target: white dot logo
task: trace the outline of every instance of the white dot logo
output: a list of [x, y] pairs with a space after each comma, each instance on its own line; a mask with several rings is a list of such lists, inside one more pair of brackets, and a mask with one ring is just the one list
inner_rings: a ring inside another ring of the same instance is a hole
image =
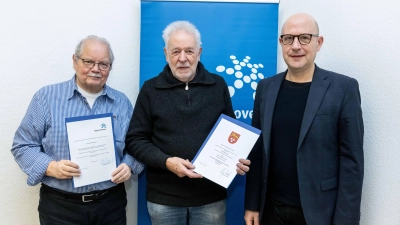
[[226, 72], [228, 75], [232, 75], [234, 73], [234, 69], [230, 68], [226, 69]]
[[240, 80], [236, 80], [234, 83], [234, 85], [237, 89], [241, 89], [243, 86], [243, 82]]
[[236, 70], [241, 70], [242, 67], [239, 65], [235, 65], [234, 68]]
[[216, 69], [217, 72], [223, 72], [225, 69], [225, 67], [223, 66], [218, 66]]
[[247, 56], [240, 61], [235, 55], [231, 55], [230, 58], [232, 60], [233, 68], [232, 67], [220, 65], [216, 67], [216, 71], [220, 73], [225, 73], [230, 76], [234, 74], [236, 79], [232, 85], [228, 85], [228, 89], [231, 97], [233, 97], [237, 91], [237, 90], [242, 89], [245, 85], [249, 85], [253, 91], [252, 96], [255, 100], [255, 93], [259, 80], [264, 79], [264, 74], [259, 71], [264, 68], [263, 64], [259, 63], [254, 64], [250, 63], [251, 57]]
[[243, 77], [243, 73], [239, 71], [235, 73], [235, 76], [238, 78], [242, 78]]

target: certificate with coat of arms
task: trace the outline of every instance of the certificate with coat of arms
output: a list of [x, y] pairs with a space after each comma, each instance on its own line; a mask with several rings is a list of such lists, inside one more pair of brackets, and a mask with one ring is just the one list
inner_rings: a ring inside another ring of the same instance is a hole
[[214, 182], [228, 189], [228, 187], [236, 175], [236, 165], [239, 161], [240, 158], [246, 159], [257, 140], [261, 132], [261, 131], [251, 126], [223, 114], [221, 115], [195, 157], [192, 161], [195, 167], [193, 171]]
[[82, 174], [78, 177], [73, 177], [73, 184], [75, 188], [112, 179], [111, 178], [111, 174], [116, 167], [119, 161], [116, 155], [114, 138], [112, 113], [105, 114], [101, 114], [88, 116], [73, 117], [65, 119], [68, 137], [70, 158], [71, 161], [78, 164]]

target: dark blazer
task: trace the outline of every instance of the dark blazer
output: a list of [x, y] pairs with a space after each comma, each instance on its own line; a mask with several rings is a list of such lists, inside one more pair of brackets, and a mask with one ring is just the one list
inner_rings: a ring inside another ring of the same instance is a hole
[[[364, 131], [358, 82], [354, 79], [346, 76], [325, 70], [315, 66], [315, 70], [309, 93], [299, 136], [297, 155], [297, 163], [299, 187], [301, 203], [305, 218], [308, 225], [350, 225], [359, 224], [360, 216], [360, 205], [364, 170], [363, 147], [363, 135]], [[270, 136], [274, 107], [279, 90], [287, 72], [284, 72], [260, 81], [257, 88], [253, 112], [252, 125], [262, 130], [262, 134], [249, 156], [252, 163], [246, 179], [245, 210], [259, 211], [261, 218], [264, 207], [267, 190], [268, 173], [270, 154]]]

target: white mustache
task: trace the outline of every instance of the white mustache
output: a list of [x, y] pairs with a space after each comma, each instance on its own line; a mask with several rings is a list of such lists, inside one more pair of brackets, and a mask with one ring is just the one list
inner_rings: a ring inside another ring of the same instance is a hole
[[97, 73], [93, 74], [95, 73], [90, 73], [92, 74], [88, 74], [86, 75], [90, 77], [94, 77], [101, 78], [102, 77], [101, 74]]

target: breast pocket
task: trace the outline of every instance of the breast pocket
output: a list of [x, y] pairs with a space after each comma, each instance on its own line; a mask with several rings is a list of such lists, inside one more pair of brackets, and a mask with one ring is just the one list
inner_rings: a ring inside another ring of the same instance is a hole
[[318, 140], [323, 142], [326, 140], [333, 140], [336, 138], [338, 126], [339, 114], [339, 108], [323, 108], [319, 110], [318, 110], [309, 129], [307, 134], [306, 139], [318, 139]]
[[336, 107], [332, 107], [334, 108], [329, 108], [321, 109], [317, 111], [316, 116], [327, 115], [333, 114], [338, 112], [340, 110]]

